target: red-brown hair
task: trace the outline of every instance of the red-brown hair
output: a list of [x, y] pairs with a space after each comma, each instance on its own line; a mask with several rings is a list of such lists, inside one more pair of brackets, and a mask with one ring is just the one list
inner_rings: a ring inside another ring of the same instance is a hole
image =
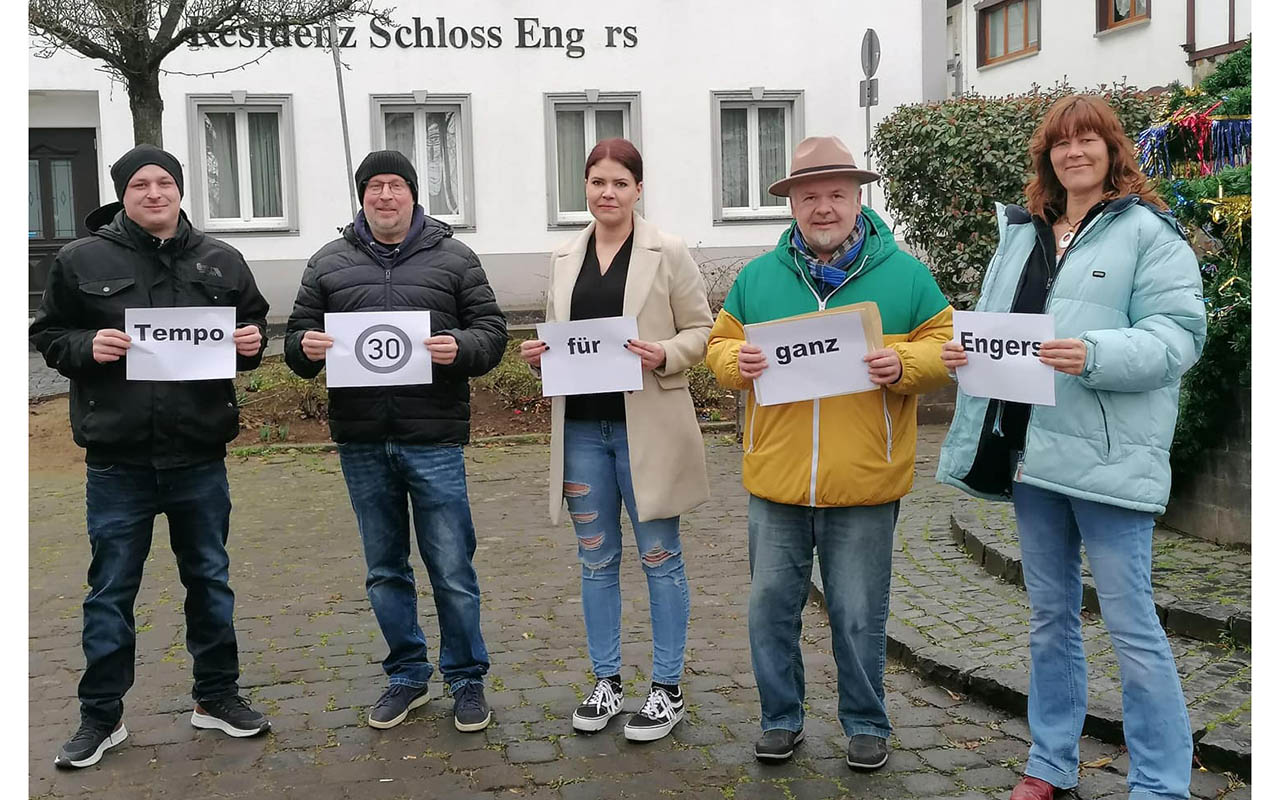
[[1053, 224], [1066, 211], [1066, 191], [1057, 177], [1049, 155], [1054, 144], [1082, 132], [1096, 133], [1107, 145], [1110, 168], [1104, 182], [1104, 198], [1109, 199], [1134, 194], [1162, 209], [1168, 208], [1151, 186], [1151, 181], [1139, 170], [1134, 153], [1134, 146], [1111, 107], [1099, 97], [1087, 95], [1067, 95], [1053, 104], [1031, 138], [1029, 150], [1034, 172], [1025, 189], [1029, 212]]
[[643, 165], [641, 156], [636, 147], [629, 140], [622, 138], [610, 138], [599, 141], [587, 157], [584, 170], [584, 179], [587, 178], [592, 167], [599, 162], [606, 159], [612, 159], [628, 169], [637, 183], [641, 183], [643, 179]]

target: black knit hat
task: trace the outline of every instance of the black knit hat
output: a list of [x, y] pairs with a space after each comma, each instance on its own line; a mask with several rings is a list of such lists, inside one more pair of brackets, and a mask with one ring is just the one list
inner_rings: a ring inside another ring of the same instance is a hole
[[415, 168], [408, 158], [398, 151], [390, 150], [373, 151], [367, 155], [356, 170], [355, 180], [362, 203], [366, 188], [373, 176], [381, 174], [394, 174], [404, 178], [411, 190], [414, 202], [418, 201], [418, 181]]
[[135, 173], [144, 166], [152, 164], [159, 166], [168, 172], [176, 183], [180, 195], [184, 195], [183, 171], [179, 162], [173, 155], [151, 144], [140, 144], [121, 156], [110, 168], [110, 173], [118, 199], [122, 200], [128, 183]]

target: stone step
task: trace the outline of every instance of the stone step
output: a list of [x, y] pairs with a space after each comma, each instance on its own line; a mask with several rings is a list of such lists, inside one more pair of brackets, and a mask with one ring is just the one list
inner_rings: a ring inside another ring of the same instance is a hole
[[[1226, 547], [1157, 527], [1153, 544], [1153, 586], [1157, 611], [1167, 632], [1215, 644], [1229, 638], [1241, 645], [1251, 645], [1251, 559], [1249, 551]], [[960, 504], [951, 519], [951, 534], [955, 543], [989, 574], [1021, 587], [1023, 579], [1012, 504], [970, 500]], [[1099, 613], [1096, 586], [1088, 569], [1087, 556], [1084, 571], [1084, 605], [1090, 612]]]

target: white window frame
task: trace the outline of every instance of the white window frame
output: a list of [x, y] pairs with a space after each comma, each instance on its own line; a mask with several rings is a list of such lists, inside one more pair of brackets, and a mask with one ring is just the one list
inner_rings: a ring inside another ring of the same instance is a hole
[[[209, 232], [247, 233], [260, 232], [298, 232], [297, 176], [292, 105], [292, 94], [248, 94], [242, 90], [223, 94], [187, 94], [190, 158], [191, 208], [198, 227]], [[205, 160], [206, 156], [203, 116], [206, 112], [219, 113], [236, 113], [236, 122], [239, 199], [240, 219], [212, 218], [209, 214]], [[275, 217], [253, 217], [251, 167], [247, 151], [238, 149], [248, 147], [248, 112], [275, 111], [279, 119], [282, 215]]]
[[[406, 94], [370, 95], [373, 150], [386, 149], [385, 113], [391, 112], [414, 113], [415, 161], [414, 165], [419, 177], [419, 201], [426, 213], [449, 224], [454, 230], [474, 232], [476, 228], [471, 108], [471, 95], [467, 93], [430, 93], [421, 90]], [[423, 182], [428, 172], [426, 137], [426, 114], [443, 111], [457, 111], [459, 118], [458, 124], [461, 214], [432, 215], [425, 193]]]
[[[778, 206], [761, 206], [760, 170], [758, 114], [759, 108], [782, 108], [784, 112], [785, 149], [788, 162], [796, 144], [804, 138], [803, 90], [765, 90], [759, 86], [748, 90], [715, 90], [711, 91], [712, 173], [713, 224], [791, 220], [789, 204], [785, 202]], [[748, 159], [749, 205], [745, 207], [724, 207], [722, 192], [722, 137], [721, 122], [722, 110], [727, 109], [746, 108], [748, 112]]]
[[[623, 111], [623, 136], [641, 151], [640, 92], [601, 92], [595, 89], [581, 92], [544, 94], [545, 113], [547, 180], [546, 186], [548, 229], [581, 228], [593, 220], [589, 210], [561, 212], [559, 205], [559, 170], [556, 134], [556, 112], [564, 110], [579, 110], [590, 113], [584, 113], [586, 156], [595, 145], [595, 111]], [[637, 204], [637, 211], [643, 214], [643, 198]]]

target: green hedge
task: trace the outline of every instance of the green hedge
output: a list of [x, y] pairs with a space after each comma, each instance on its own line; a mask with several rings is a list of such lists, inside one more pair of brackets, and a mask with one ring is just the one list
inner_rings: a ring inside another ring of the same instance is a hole
[[[1033, 131], [1055, 99], [1077, 91], [1064, 84], [1049, 90], [997, 98], [969, 95], [939, 103], [900, 107], [878, 124], [872, 143], [873, 162], [884, 177], [884, 195], [906, 242], [921, 252], [942, 290], [957, 309], [969, 309], [975, 301], [985, 269], [999, 242], [994, 203], [1025, 203], [1023, 192], [1031, 168], [1028, 148]], [[1117, 112], [1131, 138], [1144, 129], [1163, 108], [1162, 96], [1140, 93], [1133, 87], [1116, 85], [1099, 91]]]

